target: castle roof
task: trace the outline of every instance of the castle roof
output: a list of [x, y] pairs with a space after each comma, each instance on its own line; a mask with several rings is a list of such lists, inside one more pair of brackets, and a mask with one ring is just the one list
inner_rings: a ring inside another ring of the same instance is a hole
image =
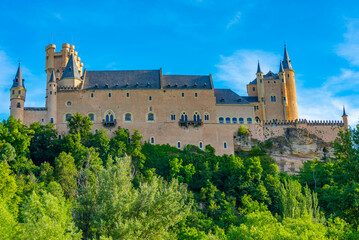
[[71, 54], [66, 66], [63, 72], [61, 79], [68, 78], [73, 78], [81, 80], [81, 79], [77, 65], [74, 59], [73, 54]]
[[55, 70], [53, 70], [50, 77], [49, 82], [49, 83], [52, 82], [56, 82], [54, 71]]
[[288, 69], [292, 70], [291, 61], [289, 58], [288, 53], [286, 48], [286, 44], [284, 47], [284, 57], [282, 63], [283, 61], [283, 65], [284, 69]]
[[25, 88], [24, 84], [24, 80], [22, 76], [21, 67], [20, 69], [20, 64], [19, 64], [15, 78], [14, 77], [12, 88], [16, 87], [20, 87]]
[[240, 96], [234, 92], [230, 89], [214, 89], [214, 91], [216, 99], [216, 104], [250, 104], [250, 102], [256, 102], [258, 101], [258, 97], [246, 97]]
[[162, 87], [161, 84], [161, 70], [123, 70], [121, 71], [87, 71], [85, 77], [84, 85], [83, 89], [161, 89], [161, 87], [165, 89], [212, 89], [212, 86], [210, 76], [192, 75], [162, 75]]
[[282, 62], [281, 60], [280, 63], [279, 73], [282, 72], [284, 72]]
[[[271, 71], [270, 70], [267, 74], [263, 75], [263, 79], [279, 79], [279, 75], [275, 73], [274, 73]], [[254, 80], [249, 83], [250, 84], [257, 84], [257, 78], [254, 79]]]
[[262, 72], [259, 61], [258, 60], [257, 73], [261, 73]]

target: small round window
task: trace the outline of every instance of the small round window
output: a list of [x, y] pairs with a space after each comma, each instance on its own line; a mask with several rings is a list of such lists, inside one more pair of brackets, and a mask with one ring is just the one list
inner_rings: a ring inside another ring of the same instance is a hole
[[71, 106], [72, 105], [71, 101], [69, 101], [65, 104], [68, 106]]

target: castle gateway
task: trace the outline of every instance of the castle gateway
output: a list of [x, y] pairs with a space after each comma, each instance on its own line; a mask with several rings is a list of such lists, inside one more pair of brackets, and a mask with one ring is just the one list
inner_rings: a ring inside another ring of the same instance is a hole
[[295, 74], [285, 47], [284, 56], [279, 65], [279, 72], [263, 74], [258, 62], [256, 78], [247, 85], [248, 96], [240, 96], [229, 89], [214, 89], [211, 75], [163, 75], [161, 69], [155, 70], [91, 71], [83, 68], [83, 64], [74, 46], [64, 43], [60, 52], [56, 52], [56, 46], [51, 44], [46, 47], [46, 63], [45, 70], [47, 74], [46, 107], [24, 107], [26, 91], [20, 67], [18, 69], [10, 93], [11, 105], [9, 113], [27, 125], [37, 121], [43, 124], [53, 123], [59, 134], [63, 135], [67, 133], [67, 121], [70, 116], [76, 113], [89, 116], [93, 124], [92, 131], [94, 132], [103, 127], [108, 130], [110, 137], [118, 127], [131, 130], [136, 129], [140, 131], [144, 140], [154, 144], [168, 144], [180, 148], [190, 144], [197, 146], [202, 149], [208, 144], [212, 145], [216, 150], [216, 154], [234, 154], [234, 138], [240, 125], [246, 125], [251, 133], [252, 138], [262, 141], [274, 136], [279, 136], [286, 127], [303, 127], [327, 141], [333, 141], [339, 128], [343, 126], [347, 127], [347, 116], [343, 114], [344, 123], [340, 122], [310, 122], [298, 120], [298, 116], [295, 81]]

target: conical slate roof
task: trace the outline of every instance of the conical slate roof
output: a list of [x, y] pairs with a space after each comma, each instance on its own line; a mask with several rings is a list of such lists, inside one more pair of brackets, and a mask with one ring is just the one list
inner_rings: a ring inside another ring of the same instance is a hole
[[289, 58], [288, 53], [286, 48], [286, 44], [284, 47], [284, 57], [282, 62], [283, 64], [284, 69], [289, 69], [293, 70], [291, 64], [291, 60]]
[[343, 106], [343, 115], [341, 116], [347, 116], [345, 109], [345, 106]]
[[52, 71], [49, 81], [49, 83], [52, 82], [56, 82], [55, 75], [54, 71]]
[[75, 62], [73, 54], [72, 53], [65, 68], [62, 75], [61, 79], [68, 78], [73, 78], [81, 80], [80, 73], [79, 75], [79, 70], [78, 70], [76, 62]]
[[24, 85], [24, 80], [22, 76], [21, 67], [20, 69], [20, 64], [19, 64], [15, 78], [14, 77], [12, 88], [16, 87], [20, 87], [25, 88]]
[[280, 63], [279, 73], [282, 72], [284, 72], [282, 62], [281, 60]]
[[262, 72], [259, 61], [258, 60], [257, 73], [262, 73]]

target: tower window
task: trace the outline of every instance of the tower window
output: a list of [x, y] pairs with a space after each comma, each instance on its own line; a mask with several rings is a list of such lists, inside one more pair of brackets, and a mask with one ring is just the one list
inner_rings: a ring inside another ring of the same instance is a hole
[[286, 98], [284, 96], [283, 99], [284, 103], [286, 100]]
[[248, 124], [252, 124], [252, 118], [247, 118], [247, 122]]
[[225, 141], [223, 144], [224, 149], [227, 149], [227, 143]]
[[255, 87], [252, 88], [253, 92], [255, 92]]
[[244, 124], [244, 119], [243, 118], [239, 118], [239, 124]]
[[284, 83], [284, 79], [282, 79], [282, 83]]
[[111, 92], [110, 94], [109, 92], [108, 97], [111, 98], [112, 96]]
[[276, 84], [276, 81], [274, 81], [274, 84]]
[[130, 96], [130, 95], [127, 91], [126, 96], [128, 99]]
[[154, 121], [154, 114], [152, 113], [148, 113], [147, 118], [148, 121]]
[[184, 97], [184, 93], [182, 93], [182, 97]]
[[290, 77], [288, 73], [288, 79]]
[[21, 90], [20, 91], [19, 89], [18, 94], [21, 94]]
[[94, 93], [91, 93], [91, 98], [94, 98]]
[[171, 114], [171, 120], [174, 121], [176, 120], [176, 115], [175, 114]]
[[199, 97], [198, 96], [198, 93], [195, 93], [195, 98]]
[[15, 91], [13, 89], [12, 93], [14, 96]]
[[149, 107], [149, 111], [152, 111], [152, 107]]
[[21, 104], [19, 103], [17, 103], [17, 108], [21, 108]]
[[69, 101], [65, 104], [68, 106], [71, 106], [72, 105], [71, 101]]
[[149, 97], [149, 101], [152, 101], [152, 97], [150, 95]]
[[132, 114], [130, 113], [126, 113], [125, 116], [125, 121], [132, 121]]
[[262, 96], [261, 101], [262, 102], [264, 102], [264, 98]]
[[237, 124], [237, 118], [232, 118], [232, 122], [233, 124]]
[[95, 115], [92, 113], [91, 113], [88, 115], [90, 119], [90, 121], [94, 122], [95, 118]]
[[152, 145], [153, 143], [154, 145], [155, 141], [154, 136], [153, 138], [152, 136], [150, 140]]
[[268, 84], [270, 84], [270, 81], [268, 81]]
[[226, 120], [226, 124], [230, 124], [231, 122], [231, 118], [227, 117]]
[[50, 91], [50, 95], [52, 95], [52, 91]]
[[224, 124], [224, 118], [222, 117], [219, 118], [219, 123], [222, 124]]
[[260, 79], [260, 83], [262, 83], [262, 79]]

